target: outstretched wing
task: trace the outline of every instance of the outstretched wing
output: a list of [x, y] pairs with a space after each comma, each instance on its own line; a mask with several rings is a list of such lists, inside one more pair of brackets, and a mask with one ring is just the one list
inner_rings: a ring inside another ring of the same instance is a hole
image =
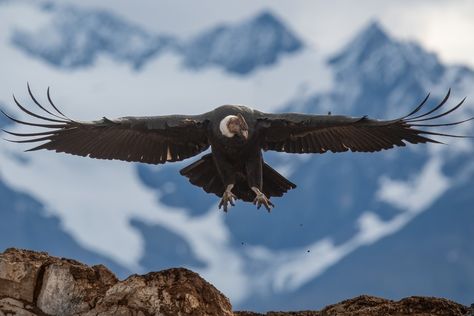
[[43, 121], [37, 123], [21, 121], [1, 112], [16, 123], [43, 128], [44, 131], [33, 133], [17, 133], [6, 131], [5, 132], [19, 138], [11, 141], [21, 143], [42, 143], [27, 151], [33, 151], [43, 149], [100, 159], [112, 159], [141, 162], [153, 164], [160, 164], [170, 161], [179, 161], [193, 156], [207, 149], [209, 145], [206, 133], [206, 122], [205, 115], [189, 116], [179, 115], [144, 117], [125, 117], [111, 120], [106, 118], [96, 121], [85, 122], [72, 120], [65, 116], [53, 103], [48, 89], [47, 94], [51, 109], [47, 109], [36, 100], [28, 85], [28, 91], [33, 101], [43, 113], [42, 115], [33, 112], [21, 105], [14, 97], [14, 101], [20, 109], [29, 115]]
[[474, 119], [474, 117], [459, 122], [431, 124], [429, 122], [447, 115], [460, 107], [465, 99], [451, 109], [439, 114], [434, 113], [443, 108], [450, 95], [450, 91], [436, 107], [421, 115], [415, 115], [424, 107], [429, 95], [409, 114], [401, 118], [390, 120], [377, 120], [366, 117], [354, 117], [331, 115], [309, 115], [292, 113], [280, 114], [263, 114], [257, 121], [262, 134], [261, 149], [292, 153], [324, 153], [328, 151], [337, 152], [342, 152], [350, 150], [354, 152], [372, 152], [392, 148], [396, 146], [405, 146], [405, 142], [416, 144], [429, 142], [438, 143], [440, 142], [427, 136], [469, 137], [441, 133], [419, 129], [425, 127], [435, 127], [457, 125]]

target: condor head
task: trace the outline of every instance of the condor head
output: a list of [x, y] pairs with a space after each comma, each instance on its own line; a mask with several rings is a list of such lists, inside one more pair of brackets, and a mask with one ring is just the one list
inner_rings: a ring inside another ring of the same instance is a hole
[[220, 123], [219, 128], [222, 134], [226, 137], [232, 138], [236, 135], [243, 137], [246, 141], [248, 138], [248, 126], [243, 116], [240, 113], [236, 115], [229, 115], [223, 118]]

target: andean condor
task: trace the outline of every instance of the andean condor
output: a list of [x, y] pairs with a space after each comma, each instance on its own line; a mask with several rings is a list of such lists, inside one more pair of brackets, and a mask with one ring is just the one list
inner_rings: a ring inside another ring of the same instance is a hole
[[423, 130], [419, 128], [455, 125], [474, 119], [470, 118], [462, 121], [449, 123], [431, 123], [431, 121], [445, 116], [459, 108], [464, 100], [445, 112], [441, 110], [448, 100], [450, 91], [438, 105], [425, 113], [418, 114], [427, 101], [428, 96], [408, 115], [392, 120], [376, 120], [365, 117], [353, 117], [337, 115], [316, 115], [292, 113], [269, 114], [241, 105], [223, 105], [201, 115], [176, 115], [139, 117], [105, 118], [95, 121], [79, 121], [68, 118], [52, 102], [48, 87], [47, 96], [51, 109], [44, 107], [35, 99], [28, 85], [28, 91], [33, 101], [43, 113], [39, 115], [22, 106], [14, 97], [14, 101], [21, 110], [44, 122], [36, 123], [22, 121], [3, 113], [16, 123], [48, 129], [40, 132], [26, 133], [4, 132], [24, 139], [11, 140], [20, 143], [44, 142], [28, 151], [43, 149], [100, 159], [114, 159], [155, 164], [178, 161], [194, 156], [211, 147], [211, 153], [205, 155], [180, 171], [193, 184], [221, 197], [219, 207], [225, 211], [238, 199], [255, 203], [259, 209], [262, 205], [269, 211], [274, 206], [269, 197], [280, 196], [296, 186], [263, 161], [262, 150], [292, 153], [311, 153], [342, 152], [373, 152], [405, 145], [405, 143], [440, 143], [428, 136], [468, 137]]

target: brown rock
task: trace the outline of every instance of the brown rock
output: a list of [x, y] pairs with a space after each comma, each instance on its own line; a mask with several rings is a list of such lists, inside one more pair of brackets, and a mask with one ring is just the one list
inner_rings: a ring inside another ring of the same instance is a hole
[[309, 311], [289, 312], [274, 312], [274, 311], [266, 313], [265, 314], [246, 311], [242, 311], [240, 312], [235, 312], [235, 314], [233, 315], [240, 316], [322, 316], [321, 312], [317, 311]]
[[261, 314], [249, 312], [236, 312], [235, 314], [239, 316], [433, 316], [437, 315], [444, 316], [467, 316], [469, 311], [467, 307], [445, 299], [426, 297], [411, 297], [403, 299], [399, 301], [394, 301], [376, 297], [367, 296], [363, 295], [358, 297], [325, 307], [322, 311], [281, 312], [269, 312], [265, 314]]
[[153, 315], [166, 316], [234, 316], [377, 316], [395, 315], [400, 316], [430, 316], [434, 315], [453, 316], [466, 316], [474, 312], [467, 307], [445, 299], [424, 297], [411, 297], [396, 301], [367, 296], [361, 296], [329, 306], [320, 311], [282, 312], [269, 312], [265, 314], [250, 312], [233, 312], [229, 300], [213, 286], [193, 272], [185, 269], [171, 269], [142, 275], [134, 275], [120, 282], [108, 269], [101, 265], [90, 267], [76, 261], [49, 256], [47, 253], [13, 249], [8, 249], [0, 255], [0, 316], [12, 315], [27, 316], [77, 315], [82, 316], [149, 316]]
[[32, 305], [25, 304], [22, 302], [18, 300], [11, 298], [2, 298], [4, 299], [0, 299], [0, 316], [12, 315], [25, 316], [34, 316], [39, 315], [35, 309]]
[[0, 257], [0, 297], [8, 297], [29, 302], [33, 302], [35, 299], [35, 293], [38, 277], [43, 273], [42, 268], [45, 262], [49, 260], [48, 254], [43, 252], [33, 252], [18, 250], [10, 248], [5, 251]]
[[411, 297], [405, 298], [399, 301], [395, 301], [369, 296], [360, 296], [353, 299], [347, 300], [327, 307], [321, 311], [321, 315], [328, 316], [347, 316], [351, 315], [358, 316], [366, 316], [393, 315], [402, 316], [406, 315], [415, 316], [431, 316], [435, 315], [446, 316], [465, 316], [468, 311], [467, 307], [449, 300], [429, 297]]
[[49, 256], [48, 253], [14, 249], [7, 249], [0, 257], [0, 297], [9, 297], [32, 305], [39, 310], [49, 315], [70, 315], [89, 310], [98, 298], [104, 295], [107, 289], [118, 281], [114, 275], [103, 266], [90, 267], [76, 261]]
[[194, 272], [184, 269], [171, 269], [142, 276], [134, 275], [123, 281], [119, 281], [105, 266], [88, 266], [73, 260], [63, 259], [50, 256], [46, 253], [40, 253], [26, 250], [8, 249], [0, 257], [0, 315], [82, 315], [163, 315], [233, 316], [232, 308], [228, 299], [214, 287]]
[[194, 272], [182, 268], [178, 269], [172, 269], [150, 273], [144, 276], [134, 275], [123, 281], [116, 284], [108, 290], [106, 296], [98, 302], [95, 310], [102, 315], [117, 315], [116, 306], [126, 305], [130, 311], [137, 313], [141, 312], [145, 315], [188, 315], [205, 316], [209, 315], [229, 316], [233, 316], [231, 304], [228, 299], [213, 286], [207, 282]]
[[115, 276], [103, 266], [97, 266], [89, 267], [74, 261], [66, 260], [56, 260], [46, 265], [41, 288], [35, 305], [47, 314], [54, 315], [74, 315], [87, 312], [95, 306], [97, 300], [105, 295], [108, 288], [118, 282]]

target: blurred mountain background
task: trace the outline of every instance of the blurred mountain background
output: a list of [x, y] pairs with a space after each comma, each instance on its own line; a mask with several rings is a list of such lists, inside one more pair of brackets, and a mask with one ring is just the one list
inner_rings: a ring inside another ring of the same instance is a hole
[[[268, 153], [264, 156], [299, 187], [273, 202], [278, 206], [270, 214], [239, 202], [227, 215], [217, 209], [218, 199], [189, 184], [177, 171], [197, 158], [163, 166], [155, 166], [86, 159], [47, 152], [21, 153], [29, 147], [0, 142], [0, 248], [17, 247], [46, 251], [53, 255], [74, 258], [90, 264], [104, 263], [123, 278], [132, 273], [184, 266], [202, 274], [230, 297], [235, 308], [255, 310], [313, 309], [364, 293], [394, 299], [412, 295], [442, 296], [469, 305], [474, 296], [474, 168], [472, 141], [447, 139], [448, 145], [411, 146], [374, 154], [293, 155]], [[450, 104], [454, 105], [467, 95], [466, 105], [451, 116], [452, 121], [473, 116], [474, 72], [471, 64], [446, 62], [417, 41], [399, 38], [387, 30], [382, 21], [366, 16], [364, 25], [338, 44], [338, 49], [324, 50], [293, 28], [295, 15], [265, 7], [238, 13], [239, 20], [220, 20], [184, 35], [147, 26], [111, 8], [38, 1], [1, 1], [0, 6], [0, 37], [1, 67], [0, 108], [21, 118], [10, 100], [12, 91], [27, 104], [26, 80], [30, 82], [37, 97], [44, 102], [46, 87], [51, 86], [54, 101], [69, 115], [79, 119], [135, 115], [158, 115], [172, 113], [200, 113], [225, 103], [242, 103], [262, 110], [363, 115], [379, 118], [394, 118], [408, 113], [431, 91], [430, 106], [434, 106], [452, 88]], [[445, 131], [474, 135], [474, 124], [465, 124]], [[12, 130], [21, 129], [0, 117], [0, 126]]]

